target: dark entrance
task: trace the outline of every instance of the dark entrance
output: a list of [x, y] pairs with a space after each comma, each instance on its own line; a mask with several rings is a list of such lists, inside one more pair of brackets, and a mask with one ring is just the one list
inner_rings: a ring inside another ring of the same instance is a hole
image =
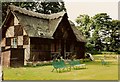
[[17, 67], [25, 65], [24, 64], [24, 49], [22, 48], [18, 49], [20, 48], [16, 49], [11, 49], [10, 63], [11, 68], [12, 67]]
[[69, 41], [66, 41], [66, 52], [70, 52], [70, 45], [71, 45]]
[[72, 54], [70, 47], [71, 49], [71, 43], [69, 41], [65, 40], [61, 40], [61, 56], [65, 59], [69, 58], [67, 57], [71, 55], [71, 52]]
[[2, 53], [3, 66], [8, 67], [19, 67], [24, 65], [24, 48], [11, 48], [4, 50]]
[[61, 40], [61, 55], [64, 59], [65, 58], [64, 51], [65, 48], [65, 44], [64, 40]]

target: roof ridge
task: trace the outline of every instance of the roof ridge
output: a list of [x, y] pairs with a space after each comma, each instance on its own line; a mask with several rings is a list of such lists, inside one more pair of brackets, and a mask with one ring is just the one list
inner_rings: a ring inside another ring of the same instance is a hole
[[32, 11], [28, 10], [27, 10], [24, 8], [19, 7], [14, 5], [9, 5], [8, 8], [9, 10], [14, 12], [18, 12], [22, 14], [23, 14], [34, 17], [48, 19], [54, 19], [64, 16], [64, 14], [67, 12], [63, 11], [56, 13], [48, 14], [44, 14]]

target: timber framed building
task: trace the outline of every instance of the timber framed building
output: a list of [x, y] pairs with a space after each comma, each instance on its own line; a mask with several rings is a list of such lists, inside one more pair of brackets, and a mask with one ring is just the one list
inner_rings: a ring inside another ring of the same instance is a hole
[[14, 6], [15, 5], [11, 5], [8, 7], [7, 16], [3, 23], [2, 28], [2, 39], [1, 43], [2, 49], [2, 53], [3, 65], [6, 66], [6, 67], [20, 65], [18, 66], [27, 65], [25, 64], [29, 61], [47, 61], [51, 60], [56, 57], [62, 56], [65, 59], [69, 59], [73, 56], [75, 56], [77, 58], [83, 58], [85, 53], [85, 39], [81, 33], [76, 29], [74, 24], [70, 21], [68, 19], [67, 13], [63, 11], [63, 12], [56, 13], [48, 15], [49, 14], [45, 14], [37, 13], [32, 11], [26, 10], [22, 8]]

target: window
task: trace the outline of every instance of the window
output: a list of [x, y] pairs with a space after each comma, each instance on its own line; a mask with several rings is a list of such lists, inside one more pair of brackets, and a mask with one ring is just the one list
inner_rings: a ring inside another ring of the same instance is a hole
[[17, 38], [12, 38], [12, 42], [11, 40], [12, 44], [12, 48], [17, 48]]

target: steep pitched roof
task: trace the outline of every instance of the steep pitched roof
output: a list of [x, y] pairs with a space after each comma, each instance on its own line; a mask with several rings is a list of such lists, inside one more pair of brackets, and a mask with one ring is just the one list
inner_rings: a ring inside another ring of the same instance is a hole
[[77, 41], [86, 42], [86, 39], [85, 38], [81, 33], [75, 26], [71, 26], [72, 29], [77, 39]]
[[[67, 16], [67, 13], [63, 11], [58, 13], [50, 14], [43, 14], [31, 11], [18, 7], [14, 6], [15, 5], [10, 5], [8, 9], [8, 13], [10, 13], [10, 12], [14, 14], [16, 16], [20, 23], [24, 28], [24, 29], [27, 33], [29, 37], [36, 37], [49, 38], [53, 39], [53, 35], [57, 28], [63, 17], [64, 16], [68, 17]], [[83, 38], [81, 37], [83, 37], [77, 29], [72, 26], [74, 25], [71, 25], [71, 27], [78, 41], [85, 42]]]
[[9, 5], [8, 9], [12, 11], [21, 13], [22, 14], [34, 17], [46, 19], [56, 19], [64, 15], [66, 12], [62, 11], [64, 12], [62, 12], [51, 14], [43, 14], [31, 11], [27, 10], [23, 8], [18, 7], [13, 5]]
[[86, 42], [86, 39], [85, 38], [80, 31], [81, 30], [78, 30], [75, 26], [75, 24], [71, 21], [69, 19], [69, 22], [74, 33], [77, 39], [77, 41]]
[[15, 15], [23, 26], [25, 30], [30, 37], [36, 37], [49, 38], [53, 38], [52, 36], [54, 33], [56, 29], [61, 21], [62, 17], [67, 13], [63, 11], [63, 12], [56, 13], [52, 14], [43, 14], [31, 11], [18, 7], [14, 6], [15, 5], [10, 5], [8, 9], [8, 11], [13, 11], [11, 12], [15, 14]]

